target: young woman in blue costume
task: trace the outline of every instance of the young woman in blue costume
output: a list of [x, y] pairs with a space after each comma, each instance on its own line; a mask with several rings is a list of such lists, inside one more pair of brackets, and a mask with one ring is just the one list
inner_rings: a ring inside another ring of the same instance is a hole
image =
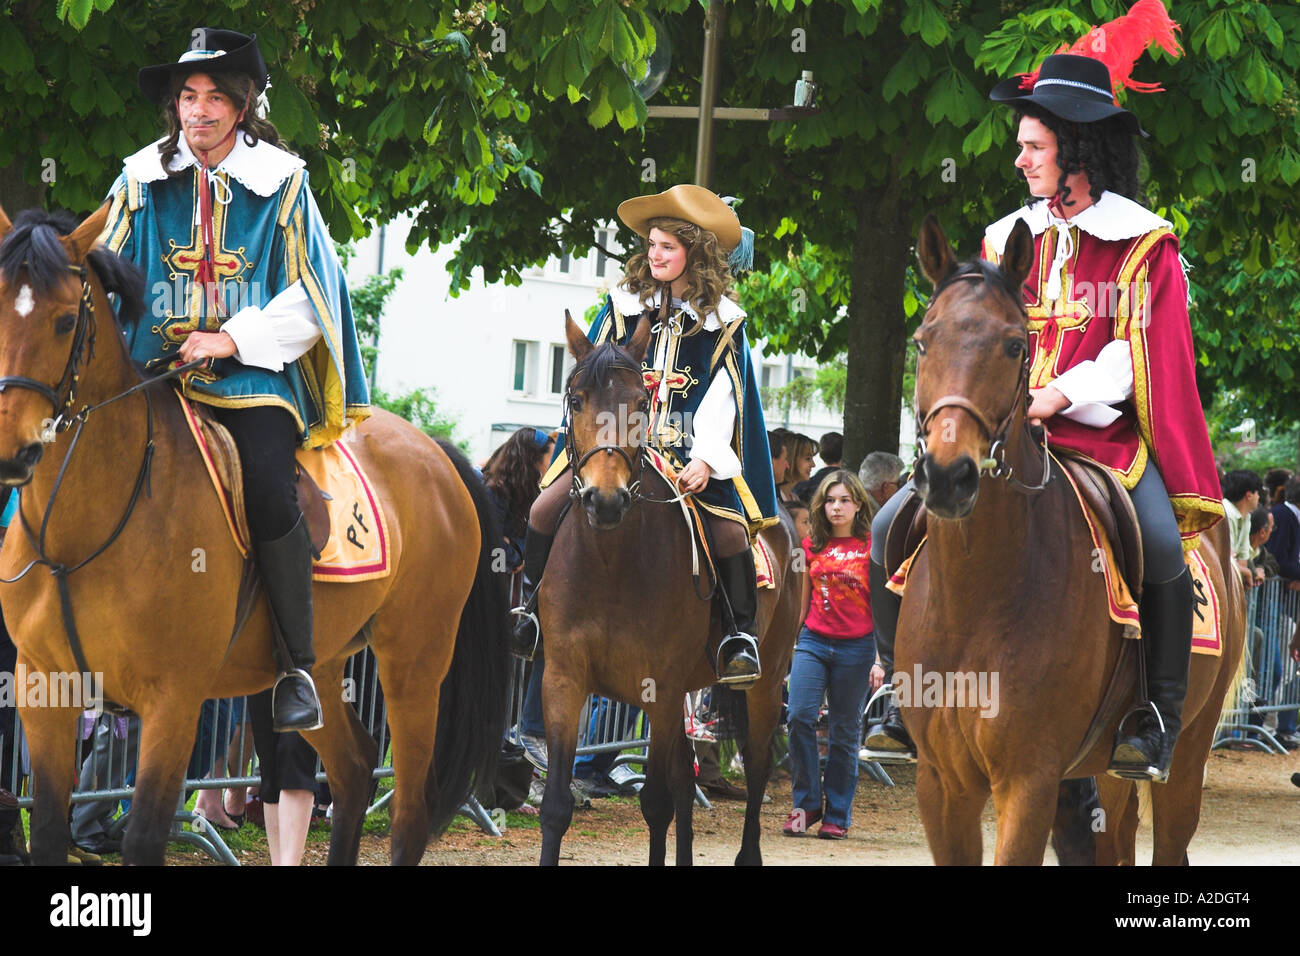
[[[642, 367], [651, 405], [647, 441], [678, 470], [677, 489], [693, 495], [708, 517], [717, 559], [718, 578], [732, 611], [715, 663], [720, 682], [743, 688], [761, 675], [755, 627], [757, 599], [751, 541], [761, 528], [778, 521], [767, 434], [744, 330], [745, 315], [732, 293], [733, 271], [748, 267], [750, 245], [733, 210], [710, 190], [684, 183], [657, 195], [629, 199], [618, 206], [619, 219], [646, 241], [643, 250], [629, 258], [623, 279], [610, 294], [587, 335], [593, 342], [626, 344], [644, 315], [655, 324]], [[525, 599], [515, 633], [518, 653], [530, 655], [540, 637], [531, 611], [570, 486], [567, 454], [561, 443], [529, 518], [525, 548]]]

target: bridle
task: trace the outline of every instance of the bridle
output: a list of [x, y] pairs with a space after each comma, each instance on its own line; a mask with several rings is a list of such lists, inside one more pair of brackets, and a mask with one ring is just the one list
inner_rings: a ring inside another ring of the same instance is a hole
[[59, 382], [53, 386], [22, 376], [0, 376], [0, 394], [12, 386], [35, 391], [51, 403], [54, 414], [52, 429], [55, 433], [65, 431], [75, 420], [67, 415], [74, 404], [83, 362], [93, 358], [96, 333], [95, 315], [87, 268], [83, 265], [69, 265], [68, 269], [80, 277], [81, 291], [73, 339], [68, 359]]
[[[580, 475], [581, 470], [590, 459], [599, 453], [618, 454], [628, 466], [630, 480], [628, 491], [631, 499], [628, 510], [643, 501], [662, 504], [673, 504], [681, 501], [688, 493], [681, 492], [674, 498], [660, 499], [641, 493], [641, 480], [648, 453], [647, 436], [648, 426], [642, 429], [634, 454], [630, 454], [619, 444], [597, 445], [578, 456], [573, 429], [572, 388], [581, 366], [580, 362], [572, 371], [566, 386], [563, 403], [565, 446], [569, 453], [571, 464], [571, 482], [569, 494], [571, 501], [579, 500], [587, 487]], [[640, 376], [641, 370], [629, 362], [615, 362], [614, 368], [630, 371]]]
[[110, 547], [124, 530], [143, 491], [151, 495], [149, 480], [155, 446], [152, 401], [146, 390], [146, 442], [130, 499], [121, 517], [108, 538], [87, 557], [72, 565], [52, 559], [46, 551], [46, 538], [55, 503], [85, 425], [91, 413], [139, 391], [180, 375], [203, 364], [207, 359], [196, 360], [140, 382], [105, 400], [68, 415], [75, 402], [82, 366], [94, 357], [96, 319], [88, 267], [70, 264], [69, 269], [80, 276], [82, 288], [71, 351], [60, 382], [54, 388], [24, 376], [0, 376], [0, 394], [10, 385], [33, 390], [51, 402], [56, 417], [43, 436], [46, 441], [76, 425], [70, 444], [50, 493], [38, 533], [33, 530], [21, 508], [21, 487], [19, 515], [23, 529], [37, 557], [13, 578], [0, 578], [0, 583], [13, 583], [23, 578], [37, 565], [48, 567], [57, 584], [66, 633], [77, 666], [83, 673], [90, 673], [75, 624], [68, 581], [71, 574], [87, 565]]
[[[1046, 430], [1043, 436], [1043, 462], [1042, 477], [1037, 485], [1025, 485], [1013, 476], [1013, 467], [1005, 461], [1007, 433], [1018, 412], [1028, 407], [1029, 391], [1028, 387], [1031, 358], [1027, 340], [1013, 396], [1013, 402], [1005, 417], [996, 426], [984, 412], [964, 396], [956, 394], [945, 395], [933, 402], [924, 416], [920, 410], [919, 399], [913, 397], [916, 408], [916, 450], [918, 460], [927, 453], [925, 436], [938, 413], [947, 408], [961, 408], [973, 417], [990, 443], [989, 456], [979, 462], [979, 474], [1007, 481], [1016, 490], [1028, 493], [1040, 493], [1051, 480], [1050, 454]], [[943, 285], [960, 280], [986, 281], [982, 272], [968, 272], [949, 278]], [[925, 308], [927, 317], [939, 294], [937, 290]], [[1017, 305], [1023, 317], [1028, 318], [1023, 303], [1017, 300]]]

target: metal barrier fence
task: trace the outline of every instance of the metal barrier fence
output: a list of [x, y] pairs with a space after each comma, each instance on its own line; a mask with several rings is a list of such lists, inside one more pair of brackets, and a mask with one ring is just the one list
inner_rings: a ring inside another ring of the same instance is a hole
[[1300, 616], [1300, 592], [1290, 589], [1285, 579], [1274, 577], [1247, 592], [1247, 637], [1244, 650], [1244, 663], [1234, 705], [1224, 709], [1213, 746], [1250, 745], [1271, 753], [1286, 753], [1287, 749], [1278, 738], [1278, 733], [1296, 733], [1296, 713], [1300, 705], [1300, 679], [1296, 662], [1289, 657], [1288, 646]]
[[[592, 695], [585, 703], [579, 718], [579, 733], [576, 754], [580, 766], [587, 757], [603, 754], [617, 754], [607, 775], [621, 786], [637, 786], [644, 781], [644, 773], [628, 773], [617, 768], [634, 764], [644, 767], [652, 730], [645, 714], [639, 708]], [[524, 725], [543, 734], [540, 698], [540, 676], [544, 650], [535, 662], [518, 661], [513, 681], [508, 736], [518, 744]], [[683, 718], [691, 736], [694, 729], [705, 730], [707, 705], [701, 701], [707, 690], [686, 695], [683, 708]], [[894, 782], [876, 760], [860, 759], [859, 766], [872, 779], [892, 787]], [[883, 717], [885, 701], [872, 701], [867, 710], [868, 720]], [[697, 785], [695, 802], [706, 809], [710, 806], [708, 799]], [[692, 739], [709, 743], [710, 737], [701, 735]]]
[[[251, 725], [245, 721], [246, 698], [205, 701], [198, 723], [196, 741], [169, 840], [195, 846], [223, 863], [239, 865], [215, 826], [184, 805], [191, 791], [235, 789], [258, 785], [259, 770], [252, 744]], [[85, 749], [77, 784], [71, 795], [73, 841], [84, 843], [98, 836], [119, 840], [128, 821], [129, 803], [122, 805], [126, 812], [116, 816], [119, 805], [133, 799], [135, 766], [139, 743], [139, 718], [83, 713], [78, 750]], [[361, 721], [377, 744], [379, 759], [372, 778], [377, 781], [393, 777], [386, 707], [373, 655], [367, 648], [347, 661], [341, 694], [354, 705]], [[19, 807], [30, 810], [33, 801], [30, 793], [23, 794], [22, 779], [30, 774], [30, 761], [20, 719], [16, 719], [11, 732], [4, 734], [5, 726], [0, 724], [0, 736], [6, 737], [0, 753], [0, 787], [19, 795]], [[500, 835], [492, 819], [473, 797], [461, 811], [487, 832]], [[391, 789], [374, 800], [367, 811], [368, 816], [386, 805], [391, 796]], [[318, 759], [316, 779], [319, 784], [327, 781]]]

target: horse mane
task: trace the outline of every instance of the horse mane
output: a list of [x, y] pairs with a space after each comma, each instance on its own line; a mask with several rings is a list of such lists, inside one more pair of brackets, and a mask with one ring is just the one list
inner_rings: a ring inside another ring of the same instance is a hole
[[609, 374], [616, 370], [629, 370], [639, 374], [641, 370], [627, 355], [626, 353], [611, 341], [606, 341], [597, 347], [574, 366], [569, 378], [568, 387], [585, 387], [586, 383], [603, 381]]
[[[20, 212], [0, 245], [0, 274], [10, 286], [17, 282], [21, 270], [26, 267], [28, 280], [38, 295], [49, 294], [66, 275], [70, 264], [60, 239], [74, 231], [78, 224], [75, 217], [64, 211], [48, 212], [36, 208]], [[96, 246], [87, 254], [87, 259], [107, 293], [117, 294], [119, 301], [116, 316], [119, 324], [126, 328], [143, 316], [145, 277], [138, 267], [102, 246]]]
[[993, 285], [1010, 297], [1010, 299], [1023, 309], [1021, 290], [1014, 288], [1000, 268], [985, 260], [979, 258], [958, 262], [950, 273], [936, 285], [931, 298], [931, 302], [936, 301], [941, 293], [956, 282], [978, 276], [982, 283]]

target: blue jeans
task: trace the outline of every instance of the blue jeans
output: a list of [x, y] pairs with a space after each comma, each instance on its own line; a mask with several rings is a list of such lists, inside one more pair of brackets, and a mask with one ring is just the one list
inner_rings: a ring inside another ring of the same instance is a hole
[[794, 806], [806, 810], [810, 817], [822, 808], [823, 775], [819, 765], [816, 726], [823, 695], [828, 701], [829, 737], [828, 755], [824, 773], [825, 821], [847, 828], [851, 825], [852, 806], [859, 770], [858, 758], [870, 673], [875, 656], [874, 635], [851, 639], [832, 639], [815, 634], [805, 627], [800, 633], [789, 679], [789, 746]]
[[522, 710], [518, 726], [520, 733], [545, 738], [544, 716], [541, 699], [541, 688], [545, 665], [544, 648], [539, 642], [533, 661], [522, 704]]

